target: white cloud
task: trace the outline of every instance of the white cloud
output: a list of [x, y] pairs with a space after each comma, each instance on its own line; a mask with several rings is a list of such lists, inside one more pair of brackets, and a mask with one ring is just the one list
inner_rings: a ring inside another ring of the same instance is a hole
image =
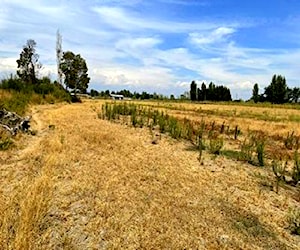
[[13, 70], [16, 70], [17, 68], [16, 58], [0, 58], [0, 70], [2, 71], [9, 72]]
[[207, 45], [217, 43], [226, 41], [229, 35], [230, 35], [237, 31], [236, 30], [232, 28], [228, 27], [219, 27], [219, 28], [212, 30], [214, 31], [199, 33], [193, 33], [189, 34], [190, 40], [191, 43], [196, 45], [199, 46]]
[[208, 30], [217, 27], [217, 24], [210, 22], [192, 23], [171, 21], [165, 20], [157, 20], [141, 16], [137, 13], [128, 11], [123, 8], [115, 7], [94, 7], [93, 10], [98, 13], [102, 21], [110, 25], [111, 27], [126, 31], [141, 30], [149, 29], [150, 30], [155, 30], [160, 32], [173, 33], [179, 33], [198, 30]]
[[94, 81], [97, 86], [97, 84], [111, 85], [109, 86], [118, 85], [125, 86], [133, 88], [141, 88], [145, 87], [154, 91], [158, 89], [161, 90], [165, 90], [169, 88], [175, 82], [175, 78], [170, 69], [158, 67], [146, 67], [142, 66], [138, 67], [134, 67], [123, 65], [122, 66], [106, 67], [97, 68], [92, 70], [91, 76], [93, 76]]
[[140, 88], [156, 89], [168, 92], [182, 92], [189, 89], [190, 81], [199, 79], [198, 84], [212, 81], [218, 84], [224, 84], [237, 91], [249, 91], [250, 95], [252, 86], [257, 81], [262, 88], [268, 84], [273, 74], [281, 74], [286, 76], [289, 86], [298, 84], [300, 49], [290, 47], [285, 49], [253, 48], [246, 42], [239, 44], [236, 39], [241, 35], [246, 36], [247, 26], [254, 25], [253, 21], [241, 22], [233, 19], [223, 20], [200, 15], [196, 17], [191, 15], [181, 19], [167, 11], [159, 9], [158, 1], [172, 5], [175, 9], [196, 7], [207, 2], [203, 1], [164, 0], [150, 2], [141, 0], [95, 0], [92, 4], [76, 0], [72, 1], [50, 0], [41, 1], [35, 0], [30, 2], [21, 0], [3, 0], [0, 12], [0, 28], [2, 36], [0, 40], [0, 75], [16, 71], [16, 60], [26, 40], [31, 38], [37, 41], [37, 52], [40, 56], [40, 61], [43, 65], [39, 75], [50, 75], [55, 78], [56, 70], [55, 45], [56, 31], [59, 28], [63, 37], [63, 50], [70, 50], [81, 55], [87, 61], [92, 86], [129, 86], [133, 89]]

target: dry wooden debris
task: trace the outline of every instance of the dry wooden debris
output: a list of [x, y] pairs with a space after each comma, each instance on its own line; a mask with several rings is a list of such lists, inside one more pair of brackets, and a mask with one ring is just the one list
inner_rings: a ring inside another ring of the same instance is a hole
[[5, 109], [0, 109], [0, 127], [2, 127], [13, 135], [15, 135], [18, 131], [27, 132], [29, 131], [30, 125], [30, 121], [31, 117], [30, 116], [22, 117], [17, 114], [13, 112], [8, 111]]

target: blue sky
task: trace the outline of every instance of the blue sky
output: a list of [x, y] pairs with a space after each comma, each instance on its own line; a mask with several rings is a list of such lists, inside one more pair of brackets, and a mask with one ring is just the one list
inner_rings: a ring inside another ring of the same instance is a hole
[[217, 85], [221, 84], [230, 87], [233, 98], [250, 98], [254, 83], [258, 83], [261, 91], [269, 84], [273, 74], [281, 74], [285, 76], [290, 87], [300, 86], [300, 1], [296, 0], [249, 1], [227, 0], [154, 0], [150, 1], [138, 0], [42, 0], [1, 0], [0, 9], [0, 77], [5, 77], [16, 71], [16, 63], [23, 46], [29, 38], [37, 41], [37, 52], [43, 65], [39, 73], [56, 79], [56, 62], [55, 49], [57, 28], [59, 29], [63, 39], [62, 46], [64, 51], [70, 50], [86, 59], [91, 79], [90, 87], [99, 90], [111, 89], [112, 90], [129, 89], [133, 91], [146, 91], [178, 95], [189, 90], [189, 84], [193, 79], [200, 83], [213, 81]]

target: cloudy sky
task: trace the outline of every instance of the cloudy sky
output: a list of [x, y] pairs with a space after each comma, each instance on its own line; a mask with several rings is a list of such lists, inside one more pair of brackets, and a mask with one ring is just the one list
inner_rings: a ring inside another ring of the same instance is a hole
[[249, 1], [229, 0], [63, 0], [0, 0], [0, 78], [6, 77], [16, 70], [16, 63], [23, 46], [29, 38], [37, 42], [37, 52], [43, 65], [40, 75], [48, 75], [56, 79], [56, 58], [55, 51], [57, 30], [59, 30], [63, 40], [62, 45], [64, 51], [70, 50], [86, 59], [91, 79], [90, 88], [101, 90], [109, 89], [113, 90], [128, 89], [135, 91], [146, 91], [178, 95], [188, 90], [190, 82], [195, 79], [198, 83], [212, 81], [217, 85], [222, 84], [229, 87], [234, 98], [249, 98], [255, 81], [259, 84], [261, 90], [269, 84], [273, 74], [281, 74], [285, 76], [289, 86], [300, 86], [300, 0], [253, 0]]

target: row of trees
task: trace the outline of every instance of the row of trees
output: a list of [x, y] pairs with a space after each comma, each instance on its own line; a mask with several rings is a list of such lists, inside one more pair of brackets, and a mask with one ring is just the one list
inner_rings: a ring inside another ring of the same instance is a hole
[[[58, 59], [58, 66], [59, 72], [61, 72], [65, 89], [75, 93], [86, 93], [90, 79], [87, 74], [88, 70], [86, 62], [78, 53], [77, 55], [70, 51], [65, 51], [67, 52], [59, 53], [62, 57]], [[39, 81], [37, 79], [38, 70], [41, 69], [42, 65], [39, 61], [39, 56], [36, 52], [36, 42], [30, 38], [24, 46], [22, 52], [20, 53], [20, 57], [17, 61], [18, 67], [17, 71], [17, 75], [24, 83], [34, 85], [39, 84]]]
[[254, 85], [251, 98], [255, 103], [260, 102], [269, 102], [279, 104], [290, 102], [298, 103], [300, 100], [300, 88], [295, 87], [291, 89], [287, 86], [285, 77], [284, 77], [280, 75], [274, 75], [270, 84], [264, 89], [264, 93], [263, 94], [259, 94], [259, 87], [257, 83]]
[[[70, 51], [62, 52], [61, 45], [61, 37], [58, 32], [57, 48], [56, 49], [58, 69], [59, 83], [68, 91], [75, 93], [86, 93], [90, 79], [88, 76], [88, 69], [85, 59], [79, 54], [75, 54]], [[266, 87], [263, 94], [259, 94], [259, 87], [257, 83], [254, 85], [251, 98], [255, 103], [260, 102], [268, 102], [282, 104], [280, 103], [292, 102], [296, 103], [300, 101], [300, 88], [295, 87], [291, 89], [287, 86], [285, 77], [278, 75], [274, 75], [269, 86]], [[42, 82], [37, 78], [37, 74], [42, 65], [39, 61], [39, 56], [36, 52], [36, 42], [30, 38], [24, 46], [17, 61], [18, 68], [17, 71], [17, 75], [21, 81], [27, 84], [36, 85]], [[190, 99], [193, 101], [232, 101], [230, 89], [224, 86], [217, 86], [212, 82], [207, 86], [203, 82], [201, 88], [197, 88], [196, 82], [192, 81], [190, 88]], [[144, 91], [140, 93], [135, 92], [133, 93], [125, 89], [115, 93], [124, 95], [126, 97], [138, 99], [168, 99], [167, 97], [155, 93], [151, 94]], [[92, 90], [90, 95], [95, 96], [108, 97], [110, 93], [106, 91], [99, 92], [95, 90]], [[172, 94], [169, 99], [174, 99]]]
[[[123, 96], [128, 98], [145, 100], [148, 99], [161, 100], [168, 99], [170, 98], [161, 94], [158, 94], [154, 92], [153, 94], [143, 91], [142, 93], [136, 92], [132, 92], [129, 90], [123, 89], [125, 90], [117, 91], [113, 91], [111, 92], [108, 90], [98, 92], [98, 91], [93, 89], [90, 91], [90, 95], [93, 97], [109, 98], [110, 96], [110, 94], [114, 94], [123, 95]], [[172, 95], [171, 94], [170, 99], [175, 99], [174, 95]]]
[[[300, 87], [288, 88], [285, 77], [280, 75], [274, 75], [270, 84], [264, 89], [264, 93], [259, 94], [259, 87], [257, 83], [253, 87], [251, 100], [255, 102], [268, 102], [277, 104], [288, 103], [288, 102], [299, 103], [300, 101]], [[195, 81], [192, 81], [189, 92], [191, 101], [232, 101], [230, 89], [224, 86], [217, 86], [213, 83], [211, 81], [207, 89], [205, 83], [202, 83], [201, 88], [197, 88], [197, 85]]]
[[195, 81], [192, 81], [191, 85], [190, 86], [190, 99], [193, 101], [207, 101], [205, 100], [212, 101], [230, 101], [232, 100], [231, 96], [230, 89], [224, 86], [217, 86], [212, 82], [211, 81], [208, 87], [208, 89], [203, 81], [201, 88], [197, 88], [197, 85]]

